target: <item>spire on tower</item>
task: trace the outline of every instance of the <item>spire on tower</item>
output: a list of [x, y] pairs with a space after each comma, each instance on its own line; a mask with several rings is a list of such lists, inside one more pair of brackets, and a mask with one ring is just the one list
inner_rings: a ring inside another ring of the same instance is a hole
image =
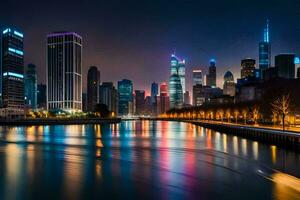
[[264, 42], [269, 42], [270, 41], [269, 38], [269, 19], [267, 19], [266, 27], [264, 29]]

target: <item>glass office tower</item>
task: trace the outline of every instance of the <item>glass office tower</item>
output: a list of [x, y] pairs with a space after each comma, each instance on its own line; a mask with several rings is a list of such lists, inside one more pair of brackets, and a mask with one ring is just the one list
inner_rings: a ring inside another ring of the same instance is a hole
[[82, 110], [82, 37], [76, 33], [72, 32], [58, 32], [47, 35], [47, 77], [47, 108], [51, 110], [57, 110], [61, 109], [69, 111], [78, 111]]

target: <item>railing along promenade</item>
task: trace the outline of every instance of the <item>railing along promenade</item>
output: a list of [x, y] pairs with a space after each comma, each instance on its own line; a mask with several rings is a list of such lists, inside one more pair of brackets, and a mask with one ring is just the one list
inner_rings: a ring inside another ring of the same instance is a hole
[[223, 122], [219, 121], [205, 120], [196, 119], [178, 118], [161, 118], [143, 118], [141, 119], [156, 120], [172, 121], [187, 122], [196, 125], [211, 129], [219, 132], [238, 136], [266, 143], [279, 145], [284, 147], [291, 148], [298, 150], [300, 150], [300, 129], [294, 128], [292, 127], [284, 131], [278, 126], [275, 127], [263, 125], [251, 125], [232, 123]]

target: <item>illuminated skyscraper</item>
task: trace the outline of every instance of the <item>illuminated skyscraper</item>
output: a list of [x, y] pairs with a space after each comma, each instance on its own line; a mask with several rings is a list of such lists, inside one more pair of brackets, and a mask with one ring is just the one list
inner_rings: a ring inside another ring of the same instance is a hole
[[172, 54], [171, 57], [171, 75], [176, 74], [179, 76], [182, 87], [182, 90], [184, 93], [185, 89], [185, 60], [181, 60], [181, 59], [175, 56], [175, 54]]
[[216, 63], [215, 59], [211, 59], [210, 62], [209, 70], [209, 74], [207, 76], [207, 85], [211, 87], [216, 87]]
[[139, 115], [144, 114], [145, 110], [145, 91], [143, 90], [135, 90], [135, 96], [136, 112], [135, 110], [136, 115]]
[[82, 110], [82, 37], [76, 33], [72, 32], [59, 32], [55, 33], [52, 33], [47, 36], [47, 103], [47, 108], [51, 110], [58, 109], [62, 109], [72, 111], [78, 111]]
[[193, 69], [192, 73], [193, 71], [193, 85], [197, 85], [198, 84], [203, 85], [202, 78], [202, 71], [199, 69]]
[[269, 35], [269, 20], [267, 20], [267, 23], [265, 28], [264, 29], [264, 35], [263, 42], [262, 40], [259, 44], [259, 62], [260, 78], [262, 79], [264, 76], [264, 71], [270, 67], [271, 65], [271, 45]]
[[87, 80], [87, 111], [91, 111], [90, 112], [94, 111], [95, 107], [99, 102], [99, 92], [100, 76], [100, 72], [96, 66], [91, 66], [88, 71]]
[[255, 60], [250, 58], [246, 58], [241, 61], [241, 78], [255, 77]]
[[159, 90], [158, 92], [158, 83], [153, 82], [151, 85], [151, 102], [154, 103], [155, 102], [155, 98], [158, 94]]
[[1, 81], [2, 85], [1, 90], [2, 88], [2, 95], [3, 109], [1, 109], [1, 116], [12, 117], [20, 116], [24, 115], [24, 64], [23, 41], [23, 34], [16, 30], [10, 28], [6, 28], [2, 33], [2, 48], [1, 57], [2, 65], [1, 69], [2, 77], [1, 75], [2, 80]]
[[37, 107], [37, 81], [36, 66], [32, 64], [27, 65], [27, 69], [25, 77], [25, 100], [26, 106], [27, 106], [32, 109], [36, 109]]
[[169, 85], [170, 103], [170, 108], [182, 108], [183, 104], [183, 92], [181, 83], [180, 78], [178, 74], [173, 74], [172, 76], [171, 74]]
[[118, 114], [120, 115], [124, 115], [133, 114], [133, 84], [131, 80], [124, 79], [120, 81], [118, 81]]

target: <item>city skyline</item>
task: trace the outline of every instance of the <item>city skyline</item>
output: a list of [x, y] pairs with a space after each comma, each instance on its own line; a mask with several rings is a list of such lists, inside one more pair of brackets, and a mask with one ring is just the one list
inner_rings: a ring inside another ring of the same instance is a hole
[[[113, 81], [116, 86], [116, 81], [126, 78], [132, 80], [135, 89], [143, 89], [149, 94], [150, 86], [153, 81], [160, 83], [168, 80], [169, 68], [169, 56], [175, 50], [177, 55], [186, 59], [187, 89], [191, 92], [192, 82], [192, 68], [200, 68], [206, 73], [207, 69], [200, 66], [207, 66], [210, 59], [215, 58], [217, 62], [217, 85], [221, 88], [225, 71], [231, 71], [236, 79], [240, 77], [240, 60], [249, 57], [253, 58], [258, 62], [258, 42], [262, 40], [266, 19], [270, 19], [270, 30], [272, 46], [272, 65], [274, 65], [274, 56], [283, 52], [291, 52], [299, 55], [299, 47], [298, 36], [300, 30], [294, 26], [298, 15], [294, 5], [300, 3], [291, 0], [283, 3], [279, 2], [267, 4], [271, 1], [261, 3], [260, 7], [254, 3], [248, 6], [255, 11], [264, 8], [266, 11], [256, 16], [247, 16], [239, 20], [233, 18], [244, 10], [242, 3], [230, 2], [225, 12], [220, 9], [225, 4], [221, 2], [212, 8], [210, 3], [200, 3], [194, 2], [184, 3], [177, 1], [172, 5], [156, 2], [163, 8], [157, 10], [155, 5], [149, 2], [151, 9], [145, 13], [138, 12], [139, 4], [134, 7], [134, 12], [130, 14], [132, 2], [121, 8], [114, 4], [104, 5], [110, 9], [117, 7], [125, 17], [118, 22], [119, 14], [113, 20], [110, 15], [98, 23], [103, 24], [105, 28], [86, 27], [82, 22], [92, 18], [94, 14], [89, 14], [83, 19], [73, 18], [79, 20], [78, 23], [68, 22], [67, 11], [63, 15], [63, 9], [58, 9], [57, 16], [51, 18], [48, 12], [40, 13], [41, 4], [33, 1], [23, 6], [18, 7], [23, 9], [10, 10], [14, 3], [4, 3], [12, 13], [19, 12], [15, 17], [9, 17], [4, 13], [8, 11], [2, 12], [1, 25], [2, 29], [13, 24], [23, 31], [25, 36], [24, 42], [25, 64], [32, 63], [37, 66], [38, 82], [45, 83], [45, 76], [43, 72], [46, 66], [45, 39], [48, 33], [59, 30], [75, 31], [83, 36], [83, 83], [85, 83], [87, 71], [90, 65], [96, 65], [104, 76], [102, 81]], [[32, 4], [33, 16], [40, 14], [40, 18], [34, 18], [31, 23], [24, 22], [23, 16], [27, 14], [22, 10]], [[176, 16], [171, 12], [165, 10], [173, 10], [175, 6], [182, 6], [182, 16]], [[195, 12], [187, 13], [193, 6], [207, 8], [200, 15]], [[133, 20], [131, 16], [140, 16], [144, 19], [148, 13], [150, 20], [144, 20], [143, 23]], [[219, 11], [216, 16], [223, 15], [224, 19], [208, 18], [213, 11]], [[121, 21], [127, 25], [123, 32], [118, 31]], [[175, 25], [176, 19], [182, 27], [182, 30], [174, 31], [180, 25]], [[236, 11], [233, 17], [227, 10]], [[98, 9], [99, 3], [91, 2]], [[220, 22], [227, 20], [226, 26]], [[201, 25], [202, 29], [196, 27], [197, 23]], [[85, 92], [87, 84], [82, 84]], [[275, 13], [280, 7], [281, 13]], [[74, 6], [75, 11], [81, 6]], [[158, 19], [153, 20], [155, 13]], [[118, 73], [110, 73], [114, 71], [118, 70]], [[155, 25], [160, 28], [156, 31]], [[143, 77], [144, 73], [150, 76]], [[88, 5], [81, 3], [83, 7]], [[289, 15], [283, 14], [289, 11]], [[195, 16], [193, 20], [190, 15]], [[139, 26], [139, 31], [135, 30]]]

